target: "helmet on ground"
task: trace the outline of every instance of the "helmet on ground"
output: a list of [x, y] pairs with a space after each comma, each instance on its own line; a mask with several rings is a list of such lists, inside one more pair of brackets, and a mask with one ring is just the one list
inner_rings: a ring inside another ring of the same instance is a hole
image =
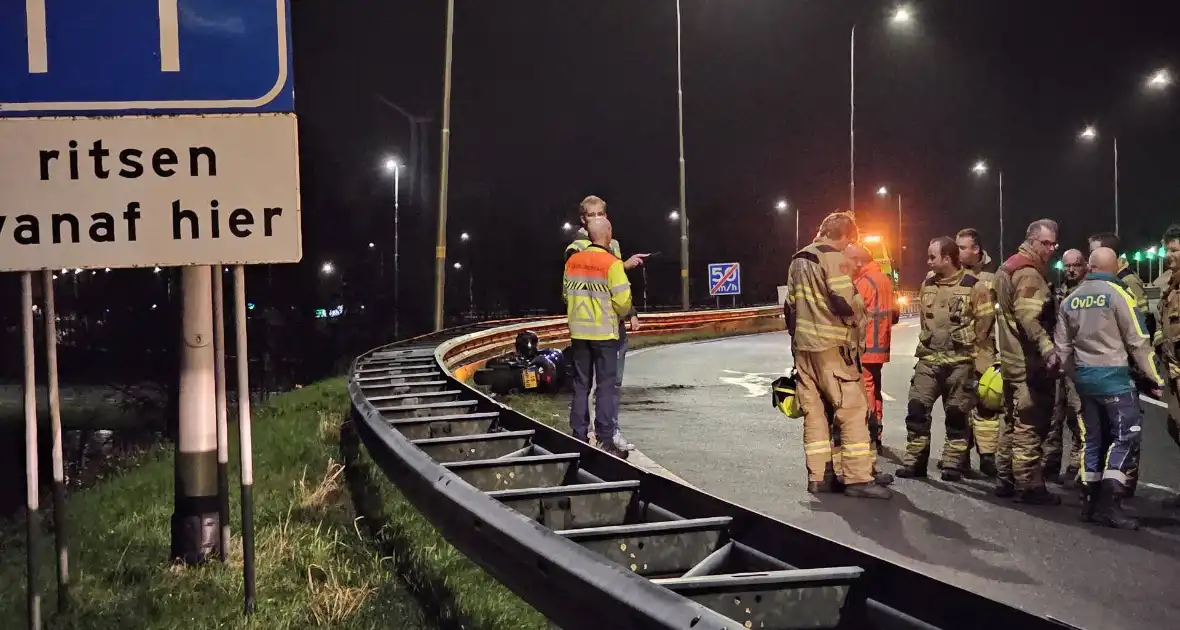
[[539, 348], [539, 338], [535, 332], [529, 330], [518, 333], [515, 342], [515, 352], [521, 359], [530, 360], [537, 356]]
[[994, 364], [985, 371], [980, 377], [977, 388], [977, 392], [980, 403], [986, 408], [992, 411], [1003, 411], [1003, 381], [999, 364]]
[[790, 374], [777, 379], [771, 384], [772, 405], [785, 415], [791, 418], [800, 418], [803, 414], [796, 396], [796, 381], [794, 371]]

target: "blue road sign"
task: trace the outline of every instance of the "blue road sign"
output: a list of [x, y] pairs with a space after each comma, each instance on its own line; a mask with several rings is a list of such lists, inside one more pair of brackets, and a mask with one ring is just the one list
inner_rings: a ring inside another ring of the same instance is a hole
[[730, 295], [741, 295], [740, 263], [716, 263], [708, 265], [710, 293], [711, 296]]
[[289, 0], [79, 0], [68, 2], [53, 0], [0, 0], [0, 116], [34, 116], [144, 114], [293, 112], [294, 105], [290, 39]]

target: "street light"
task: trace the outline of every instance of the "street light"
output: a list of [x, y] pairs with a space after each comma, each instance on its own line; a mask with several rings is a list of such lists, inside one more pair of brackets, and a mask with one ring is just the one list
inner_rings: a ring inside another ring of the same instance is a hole
[[440, 150], [440, 162], [438, 222], [436, 234], [435, 261], [435, 283], [433, 316], [435, 332], [441, 331], [444, 324], [445, 268], [447, 237], [447, 214], [450, 146], [450, 120], [455, 0], [448, 0], [446, 15], [442, 116]]
[[330, 275], [334, 273], [335, 269], [333, 263], [329, 262], [324, 262], [321, 266], [320, 270], [323, 275]]
[[[998, 172], [998, 177], [999, 199], [998, 203], [999, 219], [999, 240], [998, 251], [1001, 259], [1003, 259], [1004, 236], [1003, 221], [1004, 217], [1003, 192], [1003, 172], [1001, 168]], [[976, 162], [972, 167], [972, 172], [978, 177], [983, 177], [988, 173], [989, 167], [986, 161], [981, 159]]]
[[882, 186], [877, 189], [877, 196], [882, 197], [886, 197], [888, 194], [888, 189], [886, 186]]
[[[1114, 199], [1114, 234], [1119, 235], [1120, 196], [1119, 191], [1119, 164], [1118, 141], [1117, 136], [1113, 136], [1113, 177]], [[1093, 142], [1098, 138], [1098, 133], [1096, 127], [1092, 125], [1087, 125], [1078, 135], [1079, 140], [1089, 143]]]
[[674, 210], [675, 211], [670, 212], [667, 218], [671, 221], [677, 221], [681, 218], [679, 217], [681, 216], [679, 212]]
[[[800, 237], [800, 232], [799, 223], [800, 213], [798, 208], [794, 208], [795, 220], [795, 251], [799, 251]], [[789, 203], [785, 200], [780, 200], [775, 204], [775, 208], [780, 214], [786, 212], [791, 209]]]
[[[398, 312], [400, 308], [400, 179], [401, 163], [395, 158], [389, 157], [384, 162], [384, 166], [387, 171], [393, 174], [394, 182], [394, 290], [393, 329], [394, 339], [399, 338], [399, 319]], [[383, 260], [379, 275], [383, 277]]]
[[1152, 89], [1161, 90], [1171, 85], [1174, 79], [1168, 69], [1159, 69], [1150, 75], [1146, 82], [1147, 86]]
[[682, 309], [688, 310], [690, 301], [689, 264], [689, 244], [688, 221], [686, 202], [686, 169], [684, 131], [683, 85], [682, 74], [682, 21], [680, 0], [676, 0], [676, 34], [677, 80], [678, 130], [679, 166], [679, 212], [678, 217], [683, 216], [680, 226], [681, 290]]
[[461, 270], [463, 265], [459, 262], [455, 262], [452, 267], [456, 270]]
[[465, 232], [462, 232], [460, 236], [460, 239], [462, 242], [466, 242], [471, 239], [469, 233]]
[[562, 226], [562, 230], [565, 232], [570, 232], [573, 228], [572, 224], [568, 222], [564, 222]]
[[891, 22], [895, 24], [902, 25], [910, 24], [913, 19], [913, 13], [911, 8], [907, 5], [903, 5], [896, 8], [893, 12], [891, 18]]

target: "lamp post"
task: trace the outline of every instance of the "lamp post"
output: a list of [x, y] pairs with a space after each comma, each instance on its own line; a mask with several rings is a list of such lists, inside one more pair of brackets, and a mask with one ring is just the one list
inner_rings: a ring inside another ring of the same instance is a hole
[[[1114, 200], [1114, 234], [1119, 235], [1120, 214], [1119, 173], [1119, 163], [1118, 140], [1117, 136], [1113, 136], [1113, 178]], [[1093, 143], [1098, 139], [1099, 135], [1095, 126], [1091, 125], [1087, 125], [1078, 134], [1079, 141], [1089, 143]]]
[[686, 165], [684, 144], [682, 58], [682, 25], [680, 0], [676, 0], [677, 62], [678, 143], [679, 147], [679, 215], [681, 219], [680, 228], [681, 270], [681, 300], [683, 309], [688, 310], [690, 303], [689, 261], [689, 245], [688, 222], [686, 207]]
[[[998, 200], [999, 222], [999, 240], [998, 251], [1001, 260], [1003, 259], [1004, 235], [1004, 218], [1003, 189], [1003, 170], [998, 170], [998, 184], [999, 196]], [[973, 166], [971, 170], [978, 177], [984, 177], [989, 171], [989, 167], [985, 160], [979, 160]]]
[[[900, 257], [903, 248], [902, 243], [903, 234], [902, 231], [902, 195], [898, 191], [897, 196], [897, 247], [898, 251], [896, 256]], [[884, 198], [888, 197], [889, 191], [887, 186], [880, 186], [877, 191], [877, 196]]]
[[441, 130], [441, 165], [440, 169], [438, 222], [436, 238], [435, 261], [434, 332], [442, 331], [444, 322], [444, 295], [445, 281], [448, 189], [449, 165], [450, 114], [454, 19], [454, 0], [447, 0], [444, 75], [443, 112]]
[[[799, 208], [794, 208], [795, 222], [795, 251], [798, 252], [800, 247]], [[775, 205], [775, 209], [781, 214], [790, 210], [790, 204], [785, 200], [779, 200]]]
[[394, 284], [393, 335], [395, 340], [399, 338], [399, 318], [398, 313], [400, 309], [400, 177], [401, 165], [397, 159], [389, 158], [384, 162], [385, 169], [393, 174], [394, 184]]

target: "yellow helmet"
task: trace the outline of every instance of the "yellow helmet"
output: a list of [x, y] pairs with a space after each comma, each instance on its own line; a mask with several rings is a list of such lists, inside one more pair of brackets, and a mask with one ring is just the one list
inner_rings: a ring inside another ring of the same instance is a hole
[[799, 405], [796, 395], [795, 375], [793, 371], [791, 374], [777, 379], [772, 383], [771, 391], [772, 395], [772, 405], [789, 418], [799, 418], [803, 416], [802, 410]]
[[977, 392], [980, 403], [986, 408], [992, 411], [1003, 411], [1003, 380], [998, 363], [988, 368], [980, 377], [977, 388]]

